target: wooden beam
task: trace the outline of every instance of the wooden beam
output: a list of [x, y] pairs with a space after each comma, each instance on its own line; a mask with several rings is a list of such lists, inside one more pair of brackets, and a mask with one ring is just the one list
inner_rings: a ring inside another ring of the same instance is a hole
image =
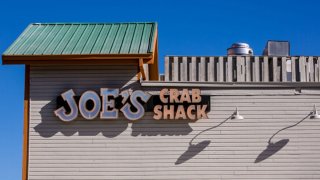
[[227, 76], [226, 81], [229, 82], [233, 82], [233, 57], [231, 56], [227, 56], [227, 70], [226, 74]]
[[143, 59], [141, 59], [143, 58], [139, 59], [139, 68], [141, 76], [143, 80], [146, 80], [146, 76], [145, 71], [143, 66], [144, 62], [143, 64]]
[[215, 80], [215, 76], [214, 72], [215, 74], [214, 67], [214, 57], [209, 57], [209, 60], [208, 67], [209, 65], [208, 70], [208, 81], [210, 82], [214, 82]]
[[263, 82], [269, 82], [269, 58], [268, 56], [264, 56], [263, 59]]
[[23, 135], [23, 151], [22, 170], [22, 178], [23, 180], [27, 180], [28, 178], [28, 161], [29, 137], [29, 105], [30, 107], [29, 98], [30, 80], [30, 67], [31, 66], [27, 65], [25, 67], [25, 82], [24, 101], [24, 116]]
[[191, 57], [191, 64], [189, 73], [190, 79], [190, 81], [197, 81], [196, 76], [197, 78], [197, 69], [196, 65], [197, 61], [197, 57]]
[[245, 80], [245, 68], [244, 57], [238, 56], [236, 58], [237, 68], [236, 66], [237, 72], [237, 82], [244, 82]]
[[320, 80], [320, 57], [318, 57], [316, 58], [315, 73], [315, 82], [319, 82]]
[[172, 81], [176, 81], [175, 82], [179, 81], [179, 61], [178, 57], [174, 57], [173, 62]]
[[159, 78], [158, 61], [158, 42], [157, 33], [157, 29], [156, 29], [154, 45], [154, 52], [152, 54], [152, 60], [149, 66], [149, 74], [150, 80], [158, 80]]
[[315, 77], [314, 64], [314, 60], [313, 56], [309, 56], [308, 59], [308, 66], [307, 70], [308, 70], [307, 76], [308, 82], [315, 82]]
[[170, 66], [169, 68], [170, 65], [170, 61], [169, 63], [170, 60], [168, 56], [166, 56], [165, 59], [165, 81], [170, 81]]
[[152, 48], [153, 48], [151, 61], [148, 62], [148, 64], [154, 64], [155, 60], [157, 60], [156, 52], [157, 48], [158, 34], [157, 27], [155, 27], [154, 38], [153, 45], [152, 43]]
[[296, 74], [296, 61], [297, 57], [291, 57], [291, 69], [292, 77], [291, 82], [296, 82], [297, 77], [296, 76], [297, 72]]
[[[286, 57], [282, 57], [281, 60], [281, 71], [282, 77], [281, 81], [283, 82], [287, 82], [287, 58]], [[290, 68], [291, 70], [291, 67]]]
[[299, 70], [300, 78], [300, 82], [306, 82], [306, 60], [304, 56], [300, 56], [299, 59], [299, 68], [300, 72]]
[[5, 64], [40, 64], [44, 63], [46, 64], [55, 63], [59, 62], [59, 65], [63, 61], [65, 61], [70, 64], [87, 63], [93, 64], [94, 63], [109, 63], [109, 61], [115, 62], [124, 61], [134, 61], [142, 58], [144, 62], [144, 63], [148, 63], [150, 59], [152, 59], [153, 54], [152, 53], [149, 53], [145, 54], [95, 54], [67, 55], [3, 55], [2, 58], [2, 63]]
[[182, 57], [182, 62], [180, 64], [180, 79], [181, 77], [180, 81], [188, 81], [188, 73], [187, 75], [188, 71], [188, 61], [187, 57]]
[[218, 67], [217, 72], [218, 70], [217, 74], [218, 76], [217, 81], [219, 82], [223, 82], [224, 80], [224, 58], [223, 56], [219, 56], [218, 61]]
[[6, 65], [13, 64], [17, 64], [36, 65], [138, 65], [138, 63], [137, 63], [139, 59], [126, 59], [100, 60], [83, 60], [73, 61], [75, 60], [69, 61], [64, 59], [60, 59], [58, 60], [53, 60], [55, 61], [49, 60], [40, 60], [42, 61], [37, 60], [35, 61], [31, 60], [19, 61], [19, 63], [18, 63], [15, 61], [3, 61], [3, 64], [8, 64]]
[[206, 61], [206, 57], [200, 57], [199, 72], [199, 81], [203, 81], [202, 82], [206, 81], [206, 75], [207, 77], [206, 70], [207, 65]]
[[251, 56], [245, 56], [245, 69], [244, 67], [245, 71], [245, 82], [252, 82], [251, 77], [252, 74], [251, 69], [251, 64], [252, 66], [251, 61]]
[[256, 56], [255, 58], [254, 56], [254, 67], [252, 68], [253, 70], [253, 82], [260, 82], [260, 66], [261, 60], [260, 62], [260, 57]]
[[278, 66], [278, 62], [276, 61], [278, 61], [278, 57], [272, 57], [272, 66], [273, 64], [272, 69], [272, 71], [273, 75], [272, 73], [273, 78], [272, 81], [274, 82], [278, 82], [278, 78], [279, 72], [277, 70]]

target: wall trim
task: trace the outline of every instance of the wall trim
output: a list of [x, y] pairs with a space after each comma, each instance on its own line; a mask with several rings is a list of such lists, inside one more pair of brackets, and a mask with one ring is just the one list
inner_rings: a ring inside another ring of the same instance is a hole
[[28, 178], [28, 163], [29, 145], [29, 111], [30, 103], [29, 99], [30, 93], [30, 67], [31, 66], [27, 65], [25, 67], [25, 84], [24, 103], [24, 116], [23, 135], [23, 151], [22, 170], [22, 180], [27, 180]]

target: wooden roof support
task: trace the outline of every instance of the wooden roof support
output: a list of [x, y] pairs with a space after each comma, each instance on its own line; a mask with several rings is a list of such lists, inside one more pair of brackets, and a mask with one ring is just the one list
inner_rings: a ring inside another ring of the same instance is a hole
[[143, 80], [146, 80], [146, 76], [145, 71], [143, 66], [144, 62], [143, 64], [143, 60], [141, 57], [139, 60], [139, 68], [141, 76]]
[[29, 141], [29, 116], [30, 100], [29, 102], [30, 96], [30, 67], [31, 66], [27, 65], [25, 67], [25, 84], [24, 103], [24, 116], [23, 135], [23, 150], [22, 169], [22, 180], [27, 180], [28, 178], [28, 167]]
[[108, 64], [116, 63], [116, 64], [120, 62], [130, 63], [130, 61], [135, 61], [136, 63], [136, 60], [141, 58], [146, 62], [153, 58], [153, 53], [148, 53], [150, 54], [123, 54], [117, 55], [119, 54], [87, 55], [48, 55], [18, 56], [11, 56], [3, 55], [2, 58], [2, 63], [5, 64], [80, 64], [88, 63], [91, 64], [101, 64], [105, 63]]
[[155, 38], [155, 45], [153, 55], [153, 63], [149, 65], [149, 69], [150, 75], [149, 73], [150, 79], [151, 80], [158, 80], [159, 78], [158, 63], [158, 49], [157, 36], [155, 36], [156, 40]]

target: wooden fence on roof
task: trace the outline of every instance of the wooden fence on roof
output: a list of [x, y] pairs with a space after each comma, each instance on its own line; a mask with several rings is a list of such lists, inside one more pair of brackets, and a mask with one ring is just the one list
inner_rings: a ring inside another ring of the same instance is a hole
[[180, 82], [226, 82], [320, 82], [320, 57], [309, 56], [307, 57], [303, 56], [281, 57], [259, 56], [224, 56], [202, 57], [178, 56], [169, 56], [165, 58], [165, 81]]

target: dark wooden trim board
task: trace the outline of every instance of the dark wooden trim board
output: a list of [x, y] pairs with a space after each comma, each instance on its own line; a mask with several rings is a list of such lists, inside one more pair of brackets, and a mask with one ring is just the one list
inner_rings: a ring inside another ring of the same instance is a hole
[[25, 84], [24, 103], [24, 116], [23, 135], [23, 152], [22, 171], [22, 178], [23, 180], [27, 180], [28, 178], [28, 162], [29, 136], [29, 106], [30, 104], [29, 99], [30, 81], [30, 67], [31, 66], [27, 65], [25, 67]]

